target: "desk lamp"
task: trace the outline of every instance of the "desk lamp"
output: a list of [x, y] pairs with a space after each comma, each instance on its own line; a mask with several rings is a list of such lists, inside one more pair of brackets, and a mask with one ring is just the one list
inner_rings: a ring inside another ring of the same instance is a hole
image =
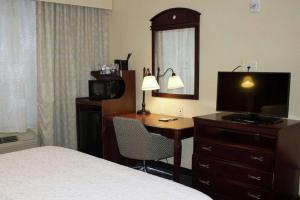
[[150, 114], [150, 111], [146, 110], [145, 106], [145, 91], [153, 90], [157, 90], [161, 88], [160, 87], [155, 77], [156, 76], [152, 76], [149, 69], [143, 68], [143, 81], [142, 86], [143, 96], [142, 105], [142, 109], [137, 111], [137, 114], [141, 114], [145, 115]]

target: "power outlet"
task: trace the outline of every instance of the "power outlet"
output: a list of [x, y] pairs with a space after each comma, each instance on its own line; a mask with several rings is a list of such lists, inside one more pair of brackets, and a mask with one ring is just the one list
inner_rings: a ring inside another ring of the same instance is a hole
[[178, 115], [179, 117], [183, 117], [183, 107], [179, 107], [178, 111]]
[[245, 68], [245, 72], [246, 70], [247, 72], [249, 67], [249, 72], [254, 72], [258, 71], [258, 62], [256, 61], [249, 61], [244, 64]]

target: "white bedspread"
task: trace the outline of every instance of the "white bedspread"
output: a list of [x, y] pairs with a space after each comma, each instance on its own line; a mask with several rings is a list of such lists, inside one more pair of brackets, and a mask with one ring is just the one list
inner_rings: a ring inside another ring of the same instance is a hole
[[76, 151], [58, 147], [42, 147], [0, 155], [0, 199], [3, 200], [128, 200], [126, 199], [136, 200], [211, 200], [205, 194], [174, 182], [151, 175], [123, 166], [101, 159], [90, 156]]

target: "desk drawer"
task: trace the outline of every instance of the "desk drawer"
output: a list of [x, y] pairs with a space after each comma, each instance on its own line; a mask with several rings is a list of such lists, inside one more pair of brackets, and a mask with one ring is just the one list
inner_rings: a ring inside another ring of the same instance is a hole
[[273, 171], [274, 167], [274, 154], [272, 151], [265, 149], [264, 150], [257, 148], [253, 147], [236, 145], [228, 143], [220, 143], [216, 141], [204, 138], [195, 139], [195, 144], [194, 151], [200, 155], [216, 157], [224, 160], [236, 162], [242, 165], [247, 165], [254, 168], [269, 171]]
[[272, 173], [268, 173], [263, 171], [257, 170], [251, 168], [247, 168], [243, 166], [239, 165], [237, 165], [219, 160], [201, 156], [194, 154], [193, 157], [193, 170], [200, 172], [205, 173], [216, 175], [235, 180], [254, 185], [259, 186], [265, 187], [271, 189], [272, 185]]
[[228, 196], [232, 197], [232, 199], [247, 200], [270, 200], [272, 196], [271, 192], [262, 188], [253, 186], [230, 180], [231, 179], [222, 179], [222, 178], [211, 175], [200, 173], [195, 176], [194, 178], [194, 186], [201, 191], [210, 191], [213, 193], [219, 193]]

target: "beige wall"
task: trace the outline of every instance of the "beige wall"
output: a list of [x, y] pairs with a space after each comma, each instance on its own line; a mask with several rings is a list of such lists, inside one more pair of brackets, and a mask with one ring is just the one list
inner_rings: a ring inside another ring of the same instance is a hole
[[112, 9], [112, 0], [37, 0], [40, 1], [44, 1], [56, 3], [68, 4], [75, 5], [91, 7], [100, 8], [108, 9]]
[[[201, 12], [200, 39], [200, 79], [199, 100], [181, 100], [161, 98], [153, 98], [147, 93], [146, 106], [154, 113], [177, 114], [179, 107], [183, 107], [184, 116], [191, 117], [215, 112], [217, 77], [217, 71], [230, 71], [236, 66], [250, 60], [258, 60], [258, 71], [283, 71], [292, 73], [290, 104], [290, 118], [300, 119], [300, 93], [298, 88], [300, 84], [300, 10], [300, 0], [262, 0], [262, 12], [255, 14], [249, 12], [248, 0], [114, 0], [112, 15], [110, 21], [110, 57], [111, 61], [116, 58], [125, 58], [128, 52], [133, 52], [129, 68], [137, 70], [137, 107], [141, 108], [141, 95], [142, 67], [151, 67], [151, 43], [150, 18], [163, 10], [174, 7], [187, 7]], [[183, 146], [182, 166], [191, 168], [192, 140], [185, 140]]]

